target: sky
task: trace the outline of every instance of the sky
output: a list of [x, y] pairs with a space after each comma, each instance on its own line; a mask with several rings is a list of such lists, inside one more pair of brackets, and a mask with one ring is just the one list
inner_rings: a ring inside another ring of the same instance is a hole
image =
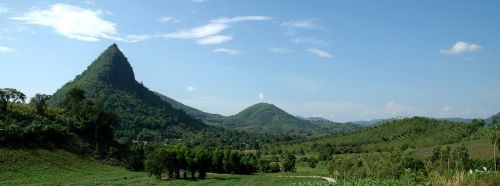
[[56, 1], [7, 0], [0, 2], [0, 87], [13, 87], [32, 97], [35, 93], [51, 94], [85, 70], [109, 45], [116, 43], [128, 58], [134, 70], [136, 79], [149, 88], [186, 104], [207, 112], [225, 115], [232, 115], [253, 104], [261, 102], [272, 103], [293, 115], [321, 117], [340, 122], [411, 116], [423, 116], [445, 118], [485, 118], [500, 111], [500, 20], [500, 1], [424, 0], [339, 1], [327, 0], [295, 1], [278, 0], [274, 1], [215, 0], [123, 1], [116, 0]]

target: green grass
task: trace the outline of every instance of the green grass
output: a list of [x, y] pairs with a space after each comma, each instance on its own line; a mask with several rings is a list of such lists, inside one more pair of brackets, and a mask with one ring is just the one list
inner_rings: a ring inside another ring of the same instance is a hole
[[299, 167], [297, 173], [265, 173], [250, 175], [208, 174], [207, 179], [195, 181], [189, 180], [176, 180], [170, 181], [162, 180], [158, 180], [142, 172], [135, 172], [129, 171], [121, 167], [106, 165], [100, 162], [87, 158], [83, 158], [77, 155], [60, 150], [48, 151], [50, 150], [0, 149], [0, 185], [243, 185], [325, 185], [325, 182], [317, 179], [292, 177], [290, 176], [305, 175], [318, 175], [315, 173], [326, 173], [326, 170], [319, 167], [314, 169], [309, 168]]
[[109, 166], [93, 160], [87, 159], [83, 159], [76, 155], [64, 151], [32, 150], [20, 150], [0, 149], [0, 185], [100, 185], [145, 185], [157, 185], [162, 182], [149, 177], [144, 173], [132, 172], [120, 167]]
[[[470, 157], [476, 159], [488, 159], [493, 157], [493, 146], [488, 139], [479, 139], [481, 140], [477, 140], [466, 142], [464, 142], [464, 143], [468, 149], [470, 154]], [[415, 153], [418, 157], [423, 158], [429, 157], [431, 155], [432, 147], [427, 147], [425, 148], [419, 148], [415, 149]], [[454, 143], [456, 144], [451, 144], [448, 146], [454, 147], [460, 145], [460, 143]], [[500, 155], [500, 151], [496, 150], [498, 151], [496, 153], [498, 157]]]

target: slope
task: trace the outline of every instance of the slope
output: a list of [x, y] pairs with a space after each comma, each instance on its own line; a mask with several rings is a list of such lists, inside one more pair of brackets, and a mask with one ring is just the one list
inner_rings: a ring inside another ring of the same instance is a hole
[[384, 151], [405, 146], [410, 147], [430, 147], [430, 146], [447, 144], [459, 142], [473, 132], [469, 125], [462, 123], [453, 122], [421, 117], [413, 117], [404, 119], [389, 121], [354, 133], [342, 135], [333, 135], [317, 138], [301, 143], [292, 145], [292, 146], [308, 148], [313, 151], [320, 151], [327, 146], [336, 146], [336, 151], [353, 152], [378, 151], [380, 150]]
[[197, 109], [183, 104], [171, 98], [156, 92], [155, 92], [162, 100], [168, 103], [174, 107], [174, 108], [182, 110], [193, 117], [204, 121], [208, 124], [215, 124], [223, 122], [225, 118], [224, 116], [217, 114], [213, 114], [205, 112], [202, 111]]
[[240, 130], [257, 133], [280, 134], [302, 136], [315, 136], [329, 133], [350, 131], [358, 129], [357, 125], [328, 122], [308, 121], [296, 117], [271, 104], [265, 103], [258, 103], [247, 108], [235, 115], [227, 117], [227, 118], [224, 122], [223, 126]]
[[193, 134], [193, 132], [208, 127], [200, 121], [195, 119], [188, 115], [184, 111], [173, 108], [170, 104], [165, 102], [157, 95], [135, 80], [134, 72], [128, 60], [115, 43], [104, 51], [82, 74], [77, 76], [74, 80], [66, 84], [55, 93], [49, 101], [49, 105], [54, 106], [60, 106], [65, 98], [66, 92], [73, 88], [80, 88], [86, 92], [86, 97], [90, 99], [103, 104], [104, 108], [117, 114], [120, 119], [120, 125], [115, 128], [115, 138], [123, 140], [161, 140], [165, 138], [187, 138]]
[[496, 124], [500, 122], [500, 112], [486, 119], [485, 122], [488, 124]]

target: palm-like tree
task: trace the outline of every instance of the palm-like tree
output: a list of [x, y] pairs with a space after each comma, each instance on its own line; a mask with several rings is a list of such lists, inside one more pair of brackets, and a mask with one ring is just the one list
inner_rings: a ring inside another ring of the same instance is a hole
[[496, 148], [500, 148], [500, 133], [499, 131], [495, 131], [492, 136], [491, 141], [492, 145], [493, 143], [494, 160], [495, 166], [494, 164], [495, 171], [497, 171], [496, 158], [496, 150], [497, 152]]

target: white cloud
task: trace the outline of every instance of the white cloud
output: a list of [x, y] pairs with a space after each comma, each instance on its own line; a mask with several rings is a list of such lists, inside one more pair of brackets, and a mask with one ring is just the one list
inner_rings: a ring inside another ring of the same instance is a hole
[[265, 99], [264, 98], [264, 94], [262, 93], [258, 93], [258, 98], [261, 100]]
[[239, 54], [239, 51], [235, 49], [223, 48], [219, 48], [212, 50], [215, 52], [222, 53], [226, 53], [230, 55], [234, 55]]
[[85, 3], [86, 4], [91, 5], [95, 5], [96, 1], [94, 0], [86, 0]]
[[193, 86], [187, 86], [186, 89], [188, 92], [192, 92], [197, 89]]
[[292, 42], [296, 44], [303, 44], [319, 46], [323, 46], [329, 44], [326, 41], [319, 39], [315, 36], [310, 36], [308, 37], [299, 37], [291, 39], [291, 43]]
[[226, 35], [220, 35], [221, 32], [230, 28], [231, 24], [247, 21], [261, 21], [270, 19], [269, 17], [261, 16], [239, 16], [231, 18], [221, 18], [212, 20], [208, 23], [204, 25], [198, 26], [187, 30], [183, 30], [171, 33], [164, 34], [161, 36], [166, 38], [187, 39], [197, 39], [196, 43], [201, 44], [219, 44], [227, 41], [232, 39], [232, 36]]
[[35, 9], [18, 16], [9, 18], [28, 24], [46, 26], [51, 27], [59, 34], [69, 38], [85, 41], [98, 41], [102, 39], [108, 39], [129, 42], [135, 42], [151, 37], [146, 35], [140, 36], [136, 35], [120, 37], [117, 32], [116, 24], [102, 18], [103, 11], [99, 10], [84, 9], [79, 7], [65, 4], [59, 4], [61, 3], [52, 5], [49, 9]]
[[449, 49], [440, 49], [440, 52], [446, 54], [459, 54], [467, 52], [471, 52], [476, 51], [481, 49], [482, 47], [476, 44], [469, 43], [462, 41], [458, 41]]
[[219, 44], [227, 41], [232, 40], [232, 36], [226, 35], [213, 35], [215, 36], [210, 36], [203, 38], [200, 39], [196, 41], [197, 44], [202, 45], [208, 45]]
[[13, 49], [5, 46], [0, 46], [0, 53], [9, 52], [13, 51]]
[[11, 12], [10, 11], [10, 8], [0, 5], [0, 14], [7, 13]]
[[310, 19], [308, 20], [299, 20], [284, 22], [281, 25], [281, 26], [294, 29], [300, 28], [298, 29], [312, 29], [317, 28], [317, 26], [315, 20]]
[[269, 50], [269, 51], [273, 53], [281, 54], [290, 53], [291, 51], [290, 49], [282, 47], [271, 47], [267, 49]]
[[319, 57], [326, 58], [332, 58], [333, 56], [329, 53], [325, 51], [314, 48], [310, 48], [312, 49], [308, 49], [308, 51], [315, 55]]
[[171, 22], [179, 22], [179, 20], [174, 17], [170, 16], [163, 16], [159, 18], [159, 21], [164, 23]]
[[190, 2], [198, 3], [202, 3], [207, 1], [209, 0], [187, 0]]
[[224, 23], [226, 24], [231, 23], [235, 23], [247, 21], [261, 21], [268, 20], [272, 19], [270, 17], [262, 16], [236, 16], [238, 17], [228, 18], [221, 18], [213, 20], [210, 22], [219, 23]]
[[221, 23], [210, 23], [205, 25], [204, 25], [192, 28], [192, 29], [177, 32], [165, 34], [164, 37], [171, 38], [188, 39], [201, 38], [209, 36], [218, 34], [229, 27], [229, 25]]
[[449, 106], [445, 107], [441, 110], [441, 111], [446, 113], [452, 110], [453, 108]]
[[392, 101], [389, 102], [385, 104], [387, 105], [384, 106], [384, 110], [388, 113], [394, 116], [396, 116], [402, 112], [404, 111], [405, 107]]

